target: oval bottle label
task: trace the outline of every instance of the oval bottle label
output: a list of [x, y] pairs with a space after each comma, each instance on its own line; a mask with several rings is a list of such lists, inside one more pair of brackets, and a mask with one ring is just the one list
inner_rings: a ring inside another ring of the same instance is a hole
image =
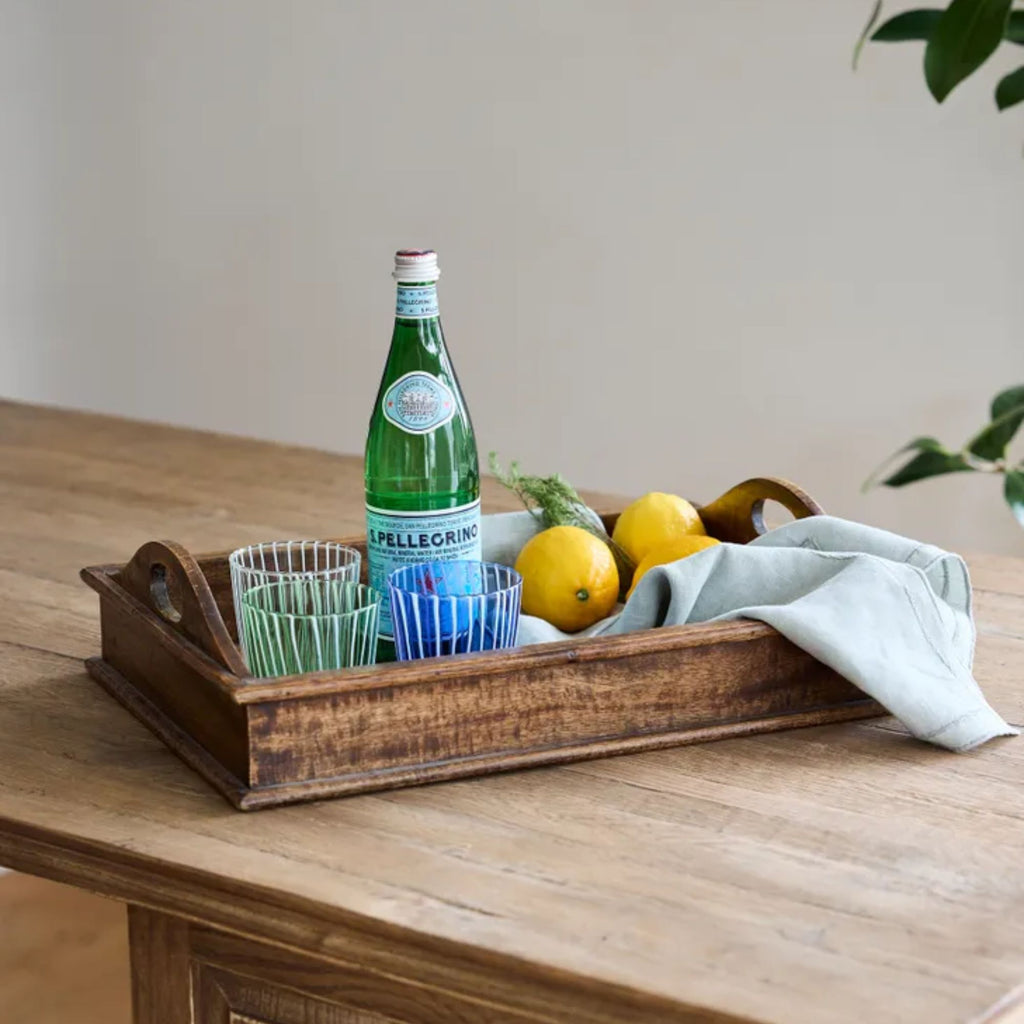
[[439, 378], [422, 371], [414, 371], [404, 375], [388, 388], [382, 400], [382, 410], [385, 417], [390, 423], [411, 434], [426, 434], [449, 422], [455, 416], [456, 402], [453, 393]]

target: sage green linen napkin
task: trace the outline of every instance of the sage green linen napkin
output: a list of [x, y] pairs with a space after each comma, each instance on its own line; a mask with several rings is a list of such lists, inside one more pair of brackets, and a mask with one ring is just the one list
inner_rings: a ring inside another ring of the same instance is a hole
[[[829, 516], [811, 516], [785, 525], [745, 545], [721, 544], [647, 573], [621, 611], [579, 634], [564, 634], [545, 620], [523, 615], [518, 640], [521, 646], [583, 636], [620, 634], [659, 626], [746, 618], [764, 621], [882, 704], [918, 738], [955, 751], [966, 751], [996, 737], [1016, 735], [1021, 731], [1005, 722], [988, 704], [971, 672], [975, 636], [968, 569], [959, 556], [879, 529]], [[532, 515], [524, 512], [483, 518], [483, 558], [511, 565], [525, 542], [541, 528]]]

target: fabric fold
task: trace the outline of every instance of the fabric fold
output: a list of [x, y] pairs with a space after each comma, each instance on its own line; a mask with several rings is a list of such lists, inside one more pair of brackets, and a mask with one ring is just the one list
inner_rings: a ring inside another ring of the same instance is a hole
[[[648, 572], [620, 612], [573, 637], [620, 634], [667, 625], [747, 619], [764, 621], [886, 707], [919, 739], [956, 751], [966, 751], [993, 738], [1019, 734], [988, 705], [972, 673], [975, 634], [971, 608], [971, 588], [966, 564], [958, 556], [886, 531], [828, 516], [811, 516], [780, 527], [746, 545], [721, 544]], [[483, 557], [512, 564], [519, 549], [539, 527], [528, 512], [485, 518]], [[523, 615], [519, 643], [527, 645], [569, 638], [546, 621]]]

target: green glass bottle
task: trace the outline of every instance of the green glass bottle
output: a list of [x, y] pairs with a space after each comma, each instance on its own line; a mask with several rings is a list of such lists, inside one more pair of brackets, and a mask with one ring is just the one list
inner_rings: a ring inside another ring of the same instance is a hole
[[436, 253], [429, 250], [402, 250], [396, 253], [394, 275], [397, 285], [396, 315], [390, 350], [371, 417], [365, 452], [365, 481], [369, 583], [386, 595], [381, 617], [382, 659], [388, 657], [393, 630], [386, 594], [387, 574], [402, 565], [432, 561], [480, 558], [480, 481], [477, 449], [473, 427], [445, 343], [438, 310], [436, 282], [439, 276]]

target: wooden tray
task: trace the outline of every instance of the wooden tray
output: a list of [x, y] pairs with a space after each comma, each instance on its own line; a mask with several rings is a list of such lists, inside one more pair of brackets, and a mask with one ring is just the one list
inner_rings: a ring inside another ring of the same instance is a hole
[[[102, 657], [87, 660], [88, 673], [239, 809], [250, 809], [769, 731], [880, 715], [884, 710], [853, 686], [764, 624], [749, 621], [661, 628], [623, 636], [584, 639], [518, 649], [261, 680], [249, 678], [237, 645], [227, 552], [195, 559], [173, 542], [149, 542], [126, 565], [83, 568], [81, 578], [101, 596]], [[761, 478], [744, 482], [699, 511], [711, 536], [743, 544], [764, 531], [763, 502], [777, 500], [798, 517], [822, 512], [808, 495], [785, 481]], [[363, 539], [345, 541], [366, 550]], [[617, 516], [604, 517], [610, 530]]]

